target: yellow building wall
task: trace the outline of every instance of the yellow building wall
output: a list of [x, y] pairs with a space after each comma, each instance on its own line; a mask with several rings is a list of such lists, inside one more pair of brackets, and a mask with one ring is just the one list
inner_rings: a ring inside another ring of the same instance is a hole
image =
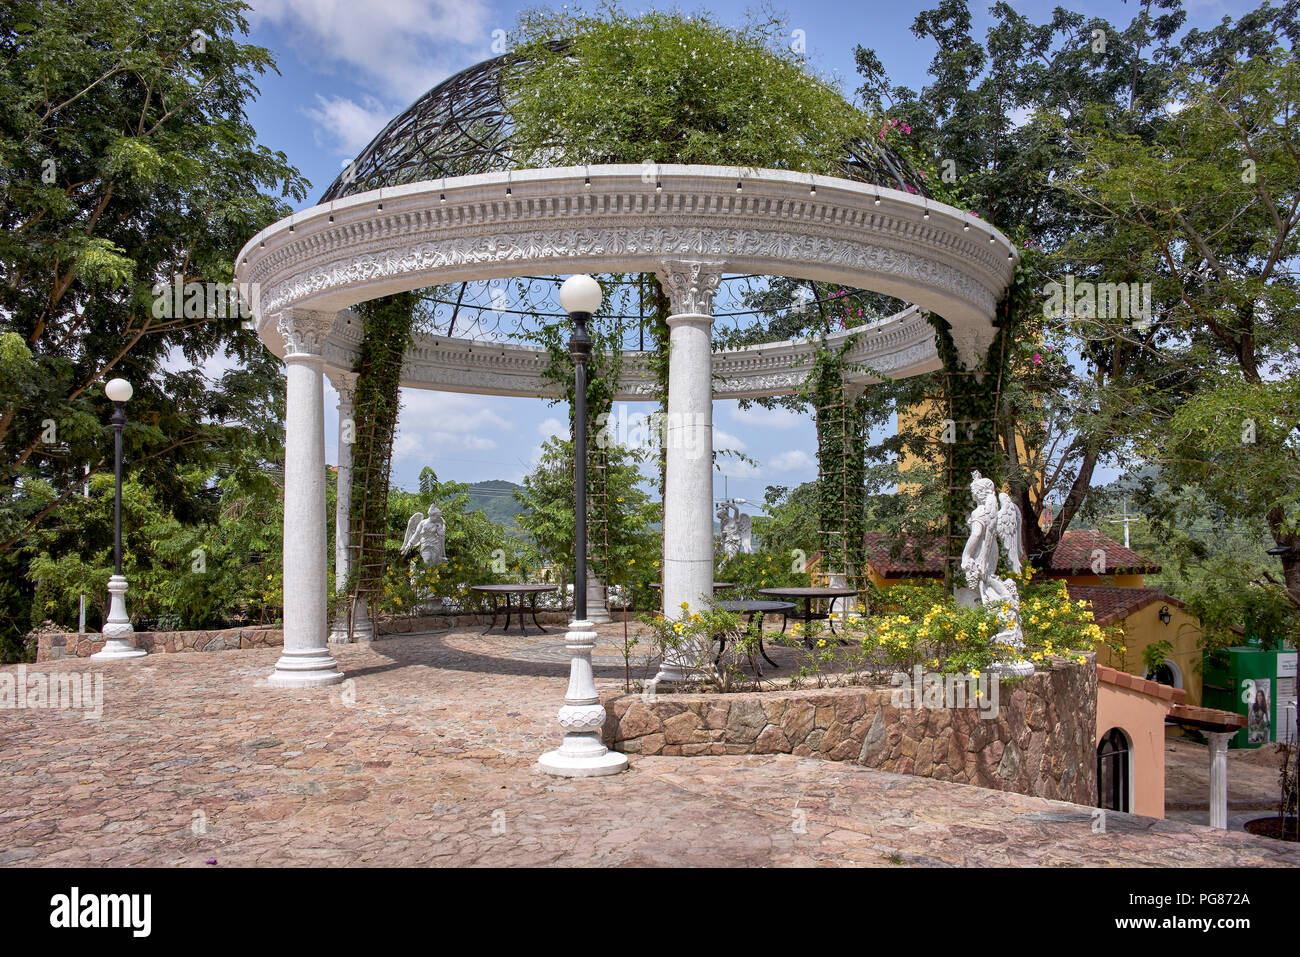
[[1198, 620], [1172, 604], [1168, 604], [1172, 619], [1167, 626], [1159, 620], [1159, 611], [1166, 604], [1157, 601], [1130, 615], [1119, 624], [1124, 630], [1124, 646], [1126, 650], [1122, 655], [1104, 646], [1098, 647], [1098, 663], [1133, 674], [1144, 675], [1145, 671], [1142, 654], [1143, 649], [1156, 642], [1163, 640], [1171, 641], [1173, 648], [1166, 656], [1181, 672], [1188, 705], [1203, 705], [1203, 677], [1200, 666], [1202, 655], [1199, 645], [1202, 629]]
[[1165, 719], [1171, 704], [1148, 695], [1104, 682], [1098, 682], [1096, 745], [1111, 728], [1122, 728], [1130, 741], [1130, 812], [1162, 819], [1165, 815], [1165, 769], [1164, 765]]

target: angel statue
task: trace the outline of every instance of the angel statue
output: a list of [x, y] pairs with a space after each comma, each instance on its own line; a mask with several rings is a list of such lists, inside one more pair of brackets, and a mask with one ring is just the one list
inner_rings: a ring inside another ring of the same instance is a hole
[[724, 558], [728, 559], [733, 557], [740, 552], [742, 542], [738, 518], [740, 510], [732, 503], [723, 503], [718, 509], [716, 514], [721, 526], [722, 552]]
[[752, 541], [752, 517], [742, 512], [738, 516], [738, 520], [740, 543], [740, 551], [745, 554], [753, 554]]
[[413, 549], [418, 551], [421, 559], [426, 566], [431, 568], [446, 562], [445, 547], [446, 526], [440, 509], [434, 504], [430, 504], [427, 516], [418, 510], [409, 519], [400, 553], [404, 555]]
[[[1002, 495], [1000, 512], [999, 501], [993, 482], [975, 471], [970, 487], [975, 506], [968, 519], [970, 533], [962, 555], [961, 566], [968, 587], [983, 606], [997, 610], [998, 616], [1006, 627], [992, 638], [995, 643], [1009, 646], [1018, 652], [1023, 649], [1023, 637], [1021, 632], [1018, 591], [1012, 579], [998, 577], [999, 539], [1008, 552], [1008, 564], [1018, 573], [1020, 568], [1021, 536], [1021, 518], [1019, 510], [1006, 494]], [[999, 664], [998, 670], [1010, 674], [1032, 674], [1033, 664], [1022, 660]]]

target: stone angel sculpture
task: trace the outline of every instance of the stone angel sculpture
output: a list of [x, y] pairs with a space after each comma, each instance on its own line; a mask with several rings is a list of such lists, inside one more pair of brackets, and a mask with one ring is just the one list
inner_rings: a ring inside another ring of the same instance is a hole
[[730, 503], [723, 503], [716, 512], [716, 516], [719, 520], [721, 529], [721, 547], [724, 558], [731, 558], [740, 552], [742, 543], [738, 518], [739, 510], [736, 506]]
[[[975, 507], [968, 519], [970, 533], [962, 555], [961, 566], [967, 585], [983, 606], [995, 611], [1005, 627], [992, 639], [1019, 652], [1023, 647], [1019, 608], [1019, 595], [1013, 579], [998, 577], [999, 539], [1008, 550], [1009, 562], [1018, 572], [1021, 547], [1019, 510], [1004, 493], [1001, 511], [994, 483], [976, 471], [972, 475], [970, 489]], [[1016, 660], [999, 664], [998, 669], [1006, 674], [1033, 674], [1033, 665], [1016, 655]]]
[[445, 562], [445, 544], [446, 526], [441, 511], [435, 504], [430, 504], [427, 515], [417, 510], [409, 519], [400, 553], [404, 555], [413, 550], [417, 550], [425, 566], [432, 568]]

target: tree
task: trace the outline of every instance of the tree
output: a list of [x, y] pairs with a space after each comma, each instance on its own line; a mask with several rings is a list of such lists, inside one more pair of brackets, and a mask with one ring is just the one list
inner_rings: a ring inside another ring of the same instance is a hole
[[1162, 467], [1164, 478], [1175, 486], [1195, 486], [1232, 517], [1262, 516], [1278, 549], [1283, 581], [1294, 605], [1300, 610], [1300, 471], [1295, 449], [1300, 433], [1300, 394], [1294, 345], [1300, 335], [1294, 260], [1300, 249], [1300, 156], [1296, 144], [1300, 75], [1293, 51], [1278, 47], [1238, 61], [1219, 55], [1249, 48], [1252, 35], [1223, 32], [1214, 48], [1197, 39], [1175, 89], [1183, 105], [1149, 142], [1115, 130], [1099, 110], [1089, 131], [1076, 137], [1084, 156], [1067, 183], [1102, 223], [1124, 223], [1124, 239], [1143, 253], [1174, 294], [1160, 321], [1170, 332], [1169, 360], [1195, 372], [1197, 386], [1178, 402], [1161, 409], [1134, 443], [1135, 450]]
[[[514, 494], [526, 510], [518, 515], [518, 524], [528, 534], [544, 561], [558, 565], [563, 571], [560, 581], [571, 581], [575, 552], [575, 495], [572, 442], [552, 437], [543, 444], [537, 467], [523, 479], [523, 487]], [[607, 449], [607, 494], [610, 500], [609, 519], [607, 523], [611, 577], [629, 579], [638, 562], [644, 570], [657, 538], [648, 529], [658, 518], [658, 507], [641, 487], [643, 478], [637, 467], [638, 454], [613, 443]]]
[[[278, 365], [215, 286], [199, 286], [188, 315], [169, 310], [173, 283], [230, 283], [237, 249], [259, 229], [289, 212], [283, 197], [304, 198], [307, 184], [282, 154], [260, 147], [244, 112], [258, 74], [275, 67], [267, 50], [238, 41], [247, 32], [246, 5], [236, 0], [16, 0], [0, 10], [0, 268], [0, 508], [0, 569], [17, 577], [32, 534], [77, 496], [85, 479], [113, 466], [102, 381], [119, 374], [135, 385], [124, 442], [127, 461], [162, 501], [174, 502], [178, 521], [191, 522], [185, 484], [189, 466], [212, 466], [242, 442], [276, 442]], [[205, 359], [224, 355], [234, 366], [214, 384], [199, 369]], [[23, 617], [23, 608], [11, 605], [0, 615]]]

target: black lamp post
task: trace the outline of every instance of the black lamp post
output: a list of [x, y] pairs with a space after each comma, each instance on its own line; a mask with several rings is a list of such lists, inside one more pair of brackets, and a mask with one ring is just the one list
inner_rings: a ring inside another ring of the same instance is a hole
[[593, 345], [586, 326], [602, 301], [602, 292], [598, 283], [588, 275], [576, 275], [565, 281], [560, 292], [561, 304], [575, 324], [568, 345], [574, 363], [575, 386], [573, 416], [575, 471], [575, 570], [574, 621], [585, 621], [587, 616], [587, 560], [586, 473], [587, 365]]
[[112, 660], [144, 656], [147, 651], [135, 647], [130, 638], [134, 630], [125, 607], [124, 595], [127, 589], [127, 581], [123, 575], [122, 554], [122, 441], [126, 417], [124, 407], [133, 394], [133, 388], [126, 379], [114, 378], [105, 384], [105, 394], [114, 404], [114, 411], [110, 420], [114, 433], [114, 463], [115, 485], [114, 518], [114, 574], [109, 578], [110, 606], [109, 613], [102, 630], [106, 646], [91, 658]]
[[570, 653], [570, 676], [564, 704], [559, 711], [558, 721], [565, 734], [561, 747], [540, 756], [538, 766], [545, 773], [569, 777], [582, 777], [615, 774], [627, 768], [626, 755], [607, 750], [600, 735], [606, 715], [595, 686], [591, 658], [597, 635], [587, 618], [586, 569], [586, 369], [592, 346], [586, 326], [601, 303], [602, 293], [599, 285], [591, 276], [575, 275], [566, 280], [560, 291], [561, 304], [574, 321], [574, 327], [569, 346], [575, 367], [575, 385], [573, 431], [575, 458], [575, 570], [574, 614], [566, 636], [566, 647]]

